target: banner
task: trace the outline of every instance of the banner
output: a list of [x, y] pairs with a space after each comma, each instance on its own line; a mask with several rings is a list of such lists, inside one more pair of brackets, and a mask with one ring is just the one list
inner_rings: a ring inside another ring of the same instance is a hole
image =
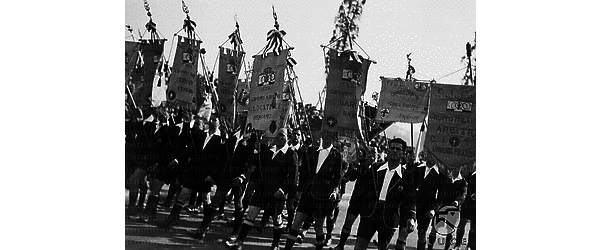
[[322, 129], [322, 135], [324, 140], [334, 141], [340, 139], [346, 141], [347, 143], [355, 141], [359, 136], [358, 109], [362, 95], [366, 88], [365, 83], [366, 78], [360, 77], [367, 74], [368, 66], [364, 67], [361, 61], [368, 62], [360, 56], [355, 56], [355, 52], [347, 51], [339, 54], [334, 50], [329, 50], [329, 71], [326, 79], [327, 83], [326, 96]]
[[168, 85], [167, 98], [171, 105], [178, 105], [195, 109], [197, 105], [196, 94], [196, 77], [198, 68], [200, 45], [201, 41], [187, 38], [181, 36], [177, 36], [177, 47], [173, 63], [172, 71]]
[[143, 69], [139, 74], [132, 74], [132, 88], [131, 90], [136, 104], [144, 109], [149, 108], [151, 105], [153, 85], [157, 67], [163, 54], [165, 39], [159, 40], [141, 40], [140, 49], [142, 55]]
[[234, 106], [235, 98], [234, 94], [239, 73], [242, 66], [241, 62], [246, 52], [235, 51], [227, 48], [219, 47], [220, 51], [219, 56], [219, 60], [218, 83], [217, 87], [219, 114], [220, 119], [225, 122], [229, 128], [234, 128]]
[[428, 124], [424, 147], [431, 153], [444, 165], [453, 168], [472, 163], [475, 161], [476, 137], [476, 95], [475, 86], [436, 84], [431, 84], [431, 92], [430, 109], [428, 119]]
[[358, 116], [359, 109], [366, 87], [367, 74], [370, 66], [371, 61], [362, 57], [353, 51], [347, 51], [339, 53], [335, 50], [328, 50], [329, 62], [329, 69], [327, 77], [327, 89], [321, 135], [324, 141], [332, 142], [340, 139], [347, 146], [343, 153], [344, 158], [347, 162], [351, 163], [356, 160], [357, 139], [361, 137], [361, 122]]
[[418, 123], [423, 122], [427, 114], [427, 109], [429, 94], [431, 89], [428, 83], [412, 81], [406, 81], [400, 78], [392, 78], [380, 77], [382, 82], [379, 102], [378, 107], [378, 114], [376, 118], [378, 121], [389, 122]]
[[273, 53], [268, 53], [266, 57], [259, 55], [254, 56], [253, 71], [250, 86], [250, 98], [248, 106], [248, 116], [247, 121], [254, 129], [266, 131], [273, 133], [279, 128], [283, 127], [286, 120], [281, 120], [283, 112], [289, 108], [289, 101], [283, 101], [284, 74], [287, 62], [287, 57], [290, 50], [284, 49], [277, 56]]
[[140, 50], [140, 43], [137, 42], [125, 41], [125, 80], [126, 84], [129, 82], [131, 73], [133, 69], [140, 59], [139, 57], [140, 53], [139, 48]]

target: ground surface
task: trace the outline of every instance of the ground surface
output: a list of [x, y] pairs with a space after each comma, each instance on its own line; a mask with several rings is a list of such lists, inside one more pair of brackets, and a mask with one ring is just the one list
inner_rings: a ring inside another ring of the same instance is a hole
[[[181, 216], [181, 221], [179, 225], [175, 226], [173, 230], [167, 231], [159, 229], [151, 224], [134, 222], [125, 220], [125, 248], [129, 250], [152, 249], [214, 249], [223, 250], [227, 249], [223, 243], [223, 239], [227, 237], [231, 231], [232, 225], [224, 221], [216, 220], [210, 230], [207, 234], [205, 244], [199, 244], [198, 241], [186, 235], [186, 230], [189, 229], [197, 228], [202, 220], [202, 213], [198, 215], [184, 211]], [[272, 228], [265, 228], [261, 230], [257, 229], [250, 232], [244, 245], [244, 249], [251, 250], [269, 250], [272, 238]], [[328, 247], [333, 247], [337, 245], [342, 227], [345, 217], [349, 199], [349, 195], [344, 195], [340, 204], [340, 213], [336, 221], [333, 233], [333, 243]], [[315, 236], [314, 231], [311, 227], [303, 244], [295, 244], [294, 249], [315, 249]], [[360, 220], [360, 218], [353, 224], [352, 233], [347, 241], [345, 249], [349, 250], [354, 248], [354, 244], [356, 240], [356, 234]], [[411, 233], [407, 240], [407, 249], [416, 249], [417, 236], [416, 233]], [[159, 206], [158, 211], [159, 217], [167, 216], [171, 209], [165, 209]], [[443, 249], [443, 244], [439, 236], [433, 249]], [[354, 187], [353, 181], [346, 186], [346, 194], [351, 194]], [[161, 192], [161, 202], [165, 199], [168, 188], [165, 186]], [[225, 213], [231, 217], [233, 210], [231, 207], [225, 206]], [[397, 236], [397, 232], [390, 244], [389, 249], [394, 249]], [[283, 248], [287, 236], [283, 234], [280, 247]], [[375, 245], [371, 243], [368, 249], [376, 249]], [[468, 223], [466, 230], [468, 235], [469, 226]], [[125, 195], [127, 204], [127, 190]], [[464, 243], [461, 249], [465, 249]], [[287, 223], [284, 219], [284, 225]], [[375, 235], [374, 239], [378, 239]], [[328, 249], [327, 245], [324, 249]]]

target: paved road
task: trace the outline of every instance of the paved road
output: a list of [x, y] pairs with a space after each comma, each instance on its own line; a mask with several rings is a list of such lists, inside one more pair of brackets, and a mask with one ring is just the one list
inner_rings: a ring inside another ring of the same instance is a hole
[[[129, 250], [152, 249], [210, 249], [223, 250], [227, 249], [223, 244], [223, 238], [227, 237], [231, 231], [232, 225], [218, 220], [214, 222], [206, 236], [205, 244], [199, 244], [197, 240], [189, 237], [185, 233], [187, 229], [197, 228], [202, 219], [202, 214], [198, 215], [186, 212], [182, 212], [180, 224], [169, 231], [161, 230], [150, 224], [125, 221], [125, 247]], [[272, 238], [272, 228], [267, 228], [260, 230], [254, 230], [250, 232], [245, 243], [244, 249], [251, 250], [268, 250], [270, 246]], [[340, 204], [340, 214], [337, 219], [333, 233], [333, 243], [330, 247], [334, 247], [338, 242], [341, 230], [345, 217], [349, 199], [349, 195], [344, 195]], [[311, 227], [302, 245], [295, 244], [294, 249], [315, 249], [315, 236], [314, 231]], [[352, 230], [352, 234], [347, 241], [345, 250], [349, 250], [354, 248], [353, 246], [356, 240], [356, 234], [360, 218], [354, 224]], [[416, 249], [416, 244], [417, 238], [416, 233], [411, 233], [407, 241], [407, 249]], [[158, 212], [159, 216], [167, 216], [170, 210], [159, 207]], [[433, 249], [443, 249], [442, 241], [439, 236]], [[346, 194], [351, 194], [354, 187], [353, 181], [346, 186]], [[165, 186], [161, 192], [161, 201], [166, 197], [167, 187]], [[388, 249], [394, 249], [394, 245], [397, 238], [395, 234]], [[226, 206], [226, 214], [231, 216], [233, 209]], [[280, 247], [283, 248], [286, 237], [286, 235], [283, 235]], [[375, 245], [371, 243], [368, 249], [376, 249]], [[126, 189], [125, 198], [127, 204], [127, 197], [128, 193]], [[466, 229], [468, 233], [469, 224]], [[461, 249], [465, 249], [464, 244]]]

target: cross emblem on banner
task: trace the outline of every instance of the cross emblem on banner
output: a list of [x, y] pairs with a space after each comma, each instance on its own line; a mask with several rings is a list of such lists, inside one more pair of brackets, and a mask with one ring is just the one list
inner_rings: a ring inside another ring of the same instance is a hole
[[449, 143], [452, 147], [456, 147], [459, 146], [460, 142], [460, 141], [457, 137], [453, 137], [449, 139]]
[[389, 109], [385, 108], [386, 109], [382, 109], [381, 112], [381, 117], [383, 118], [387, 117], [387, 116], [389, 113], [390, 112]]
[[337, 122], [335, 118], [332, 117], [328, 117], [326, 121], [329, 126], [335, 126]]

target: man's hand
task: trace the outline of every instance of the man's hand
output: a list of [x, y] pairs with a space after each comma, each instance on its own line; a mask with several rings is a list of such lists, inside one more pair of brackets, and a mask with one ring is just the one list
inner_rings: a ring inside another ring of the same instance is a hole
[[234, 177], [233, 186], [237, 186], [242, 184], [243, 182], [243, 178], [241, 177], [236, 177], [235, 179]]
[[284, 199], [285, 197], [285, 195], [281, 188], [279, 189], [275, 192], [274, 197], [280, 199]]
[[435, 211], [433, 210], [429, 210], [427, 214], [426, 213], [427, 218], [431, 219], [432, 218], [435, 216]]
[[329, 197], [329, 199], [332, 203], [333, 202], [337, 200], [337, 194], [335, 191], [331, 193]]
[[415, 224], [415, 219], [411, 218], [409, 220], [408, 218], [407, 225], [407, 232], [410, 233], [414, 231], [416, 223]]

